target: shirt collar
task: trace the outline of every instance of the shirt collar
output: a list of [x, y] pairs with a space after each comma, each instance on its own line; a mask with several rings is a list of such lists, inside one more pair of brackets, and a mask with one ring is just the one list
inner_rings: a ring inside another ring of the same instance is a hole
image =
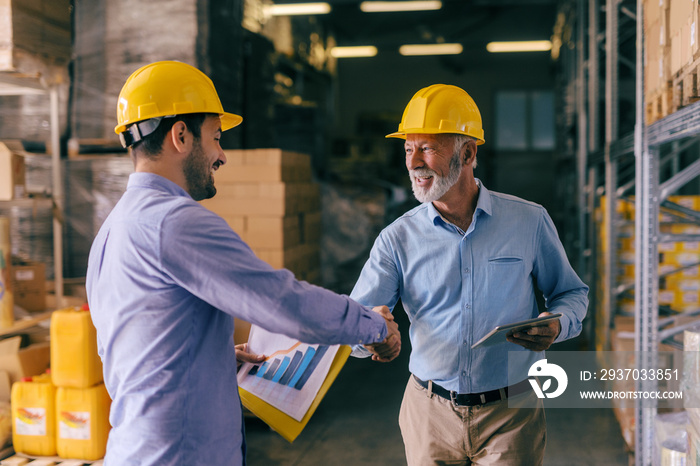
[[[489, 191], [477, 177], [475, 179], [479, 187], [479, 191], [475, 213], [475, 217], [477, 216], [479, 211], [481, 211], [488, 215], [492, 215], [492, 210], [491, 195]], [[435, 225], [439, 222], [448, 223], [434, 206], [431, 201], [427, 206], [429, 215]]]
[[146, 172], [135, 172], [130, 175], [128, 180], [127, 189], [142, 188], [147, 188], [165, 192], [175, 196], [192, 197], [185, 190], [175, 183], [157, 174]]

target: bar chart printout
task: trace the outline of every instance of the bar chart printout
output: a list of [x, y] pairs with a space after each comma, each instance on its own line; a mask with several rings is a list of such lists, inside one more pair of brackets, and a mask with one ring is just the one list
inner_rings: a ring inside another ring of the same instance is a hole
[[266, 361], [259, 364], [244, 363], [238, 373], [238, 384], [242, 388], [297, 420], [301, 421], [317, 394], [326, 377], [339, 346], [309, 345], [279, 334], [274, 334], [256, 326], [252, 326], [248, 343], [249, 352], [267, 355]]

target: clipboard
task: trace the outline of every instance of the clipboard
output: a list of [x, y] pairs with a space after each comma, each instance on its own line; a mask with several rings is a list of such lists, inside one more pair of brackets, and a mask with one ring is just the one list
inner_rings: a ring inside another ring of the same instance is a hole
[[352, 350], [350, 346], [344, 345], [339, 348], [331, 364], [329, 371], [316, 396], [301, 421], [297, 420], [244, 389], [239, 386], [239, 395], [243, 406], [254, 414], [291, 444], [303, 430], [342, 368], [350, 355]]
[[482, 346], [488, 347], [507, 342], [506, 337], [511, 334], [524, 329], [537, 326], [541, 326], [555, 320], [557, 320], [563, 315], [560, 313], [557, 313], [545, 316], [509, 324], [501, 325], [497, 326], [482, 338], [471, 346], [472, 349]]

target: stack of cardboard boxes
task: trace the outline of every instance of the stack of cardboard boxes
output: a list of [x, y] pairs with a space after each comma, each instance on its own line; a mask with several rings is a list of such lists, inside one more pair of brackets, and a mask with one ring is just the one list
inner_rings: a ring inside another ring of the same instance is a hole
[[224, 218], [235, 232], [250, 246], [258, 257], [276, 268], [285, 268], [295, 272], [296, 278], [318, 284], [320, 276], [320, 234], [321, 220], [320, 189], [318, 184], [313, 182], [310, 157], [306, 155], [274, 149], [255, 149], [251, 150], [226, 150], [227, 163], [215, 173], [217, 194], [213, 199], [202, 201], [202, 205]]
[[[674, 242], [659, 243], [659, 304], [680, 312], [696, 309], [700, 303], [700, 241], [678, 241]], [[616, 283], [624, 285], [632, 285], [635, 279], [635, 238], [634, 233], [635, 207], [633, 201], [619, 200], [617, 206], [617, 216], [622, 222], [617, 226], [618, 239], [617, 244]], [[700, 234], [700, 226], [692, 223], [682, 223], [662, 211], [660, 215], [660, 233], [678, 235], [686, 234], [693, 235]], [[700, 211], [700, 196], [669, 196], [669, 201], [691, 210]], [[616, 307], [625, 314], [632, 314], [636, 311], [633, 291], [618, 296]], [[601, 220], [600, 241], [601, 245], [600, 252], [605, 253], [608, 249], [608, 238], [604, 237], [605, 225]], [[603, 198], [601, 205], [600, 218], [604, 220], [604, 207], [605, 203]], [[604, 291], [603, 282], [599, 288]], [[602, 278], [604, 274], [598, 274]]]
[[[14, 303], [30, 312], [43, 312], [46, 307], [46, 269], [45, 264], [27, 260], [25, 258], [13, 257], [12, 275], [14, 295]], [[0, 142], [0, 201], [17, 201], [27, 198], [24, 158], [16, 144]], [[12, 213], [11, 209], [0, 208], [0, 216], [4, 212]], [[13, 252], [18, 248], [12, 247]], [[10, 202], [7, 206], [13, 206]]]
[[700, 63], [700, 44], [699, 11], [700, 7], [696, 1], [644, 0], [645, 55], [644, 66], [646, 113], [646, 122], [649, 124], [699, 99], [698, 88], [698, 67]]

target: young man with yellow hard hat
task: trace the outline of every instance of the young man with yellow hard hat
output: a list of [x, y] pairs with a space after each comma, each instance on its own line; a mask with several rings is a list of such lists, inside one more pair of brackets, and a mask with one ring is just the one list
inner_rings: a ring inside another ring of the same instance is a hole
[[[509, 465], [541, 465], [547, 436], [542, 402], [535, 395], [527, 379], [527, 368], [543, 357], [543, 351], [553, 343], [579, 335], [588, 304], [588, 288], [571, 268], [554, 226], [544, 207], [509, 195], [489, 191], [475, 175], [477, 146], [484, 143], [481, 115], [474, 101], [464, 90], [454, 86], [438, 84], [419, 90], [407, 105], [397, 132], [386, 136], [405, 139], [406, 164], [415, 196], [422, 204], [403, 215], [380, 233], [350, 297], [361, 303], [394, 307], [400, 298], [410, 321], [409, 334], [412, 348], [409, 367], [412, 374], [405, 390], [399, 420], [409, 466], [448, 464]], [[562, 313], [561, 320], [508, 337], [509, 344], [471, 347], [495, 326], [539, 317], [535, 295], [538, 291], [544, 295], [549, 313]], [[526, 351], [523, 378], [508, 381], [508, 351]], [[369, 354], [359, 345], [352, 354], [361, 357]]]
[[[400, 350], [400, 336], [387, 307], [376, 307], [373, 311], [343, 296], [295, 279], [291, 271], [274, 269], [259, 259], [224, 220], [195, 202], [215, 195], [213, 172], [227, 160], [219, 142], [221, 133], [241, 123], [242, 117], [224, 111], [211, 80], [198, 69], [180, 62], [156, 62], [138, 69], [127, 80], [119, 96], [117, 133], [131, 152], [135, 167], [125, 192], [100, 229], [91, 248], [87, 276], [88, 299], [98, 337], [98, 349], [103, 362], [105, 383], [112, 400], [110, 419], [111, 425], [105, 465], [245, 465], [245, 443], [236, 376], [236, 349], [233, 342], [234, 316], [262, 327], [310, 343], [337, 344], [374, 344], [375, 360], [392, 360]], [[243, 359], [256, 360], [255, 356], [243, 352]]]

